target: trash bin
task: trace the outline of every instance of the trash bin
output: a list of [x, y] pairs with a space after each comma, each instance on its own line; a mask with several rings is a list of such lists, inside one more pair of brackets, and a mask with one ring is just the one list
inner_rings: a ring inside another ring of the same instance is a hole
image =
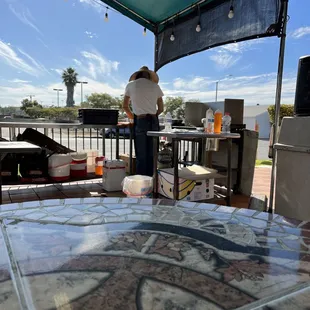
[[275, 145], [277, 152], [276, 180], [275, 201], [275, 212], [280, 215], [305, 221], [310, 221], [309, 193], [310, 183], [310, 117], [285, 117], [283, 119], [279, 135], [278, 141]]

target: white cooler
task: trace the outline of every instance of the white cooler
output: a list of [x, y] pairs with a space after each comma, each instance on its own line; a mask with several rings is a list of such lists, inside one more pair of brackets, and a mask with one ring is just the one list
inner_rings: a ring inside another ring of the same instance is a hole
[[124, 161], [120, 160], [105, 160], [103, 166], [103, 177], [102, 179], [103, 189], [107, 191], [122, 191], [122, 183], [124, 179], [126, 176], [126, 165]]

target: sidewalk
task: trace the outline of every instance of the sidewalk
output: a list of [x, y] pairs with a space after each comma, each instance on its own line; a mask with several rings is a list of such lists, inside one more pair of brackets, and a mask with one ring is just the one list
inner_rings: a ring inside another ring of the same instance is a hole
[[269, 166], [260, 166], [255, 168], [254, 179], [253, 184], [253, 188], [252, 190], [253, 194], [260, 195], [266, 195], [268, 198], [270, 194], [271, 173], [271, 167]]

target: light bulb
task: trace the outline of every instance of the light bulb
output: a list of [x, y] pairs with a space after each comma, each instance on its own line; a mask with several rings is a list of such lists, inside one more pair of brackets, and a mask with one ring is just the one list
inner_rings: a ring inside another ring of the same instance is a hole
[[228, 18], [232, 19], [234, 16], [234, 10], [233, 6], [230, 6], [230, 10], [228, 16]]
[[108, 13], [105, 13], [105, 16], [104, 21], [107, 22], [109, 21]]
[[170, 39], [172, 42], [176, 39], [175, 38], [173, 31], [170, 37]]
[[147, 31], [145, 27], [144, 29], [143, 34], [145, 37], [147, 35]]
[[201, 30], [201, 26], [199, 22], [196, 27], [196, 32], [198, 32], [198, 34]]

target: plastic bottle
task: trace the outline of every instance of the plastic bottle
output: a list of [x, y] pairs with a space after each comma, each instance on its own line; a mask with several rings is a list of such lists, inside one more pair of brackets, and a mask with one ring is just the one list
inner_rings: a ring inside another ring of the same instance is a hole
[[208, 133], [213, 133], [214, 131], [214, 117], [213, 110], [210, 108], [209, 108], [206, 113], [205, 127], [205, 131]]
[[230, 114], [226, 112], [222, 120], [222, 132], [225, 133], [230, 133], [231, 122], [231, 118]]
[[222, 118], [223, 116], [221, 111], [220, 110], [216, 110], [214, 114], [214, 133], [218, 134], [221, 133]]
[[165, 131], [171, 131], [172, 127], [172, 117], [169, 111], [165, 116]]
[[161, 115], [157, 118], [159, 119], [159, 124], [163, 126], [165, 122], [165, 119], [163, 115]]

